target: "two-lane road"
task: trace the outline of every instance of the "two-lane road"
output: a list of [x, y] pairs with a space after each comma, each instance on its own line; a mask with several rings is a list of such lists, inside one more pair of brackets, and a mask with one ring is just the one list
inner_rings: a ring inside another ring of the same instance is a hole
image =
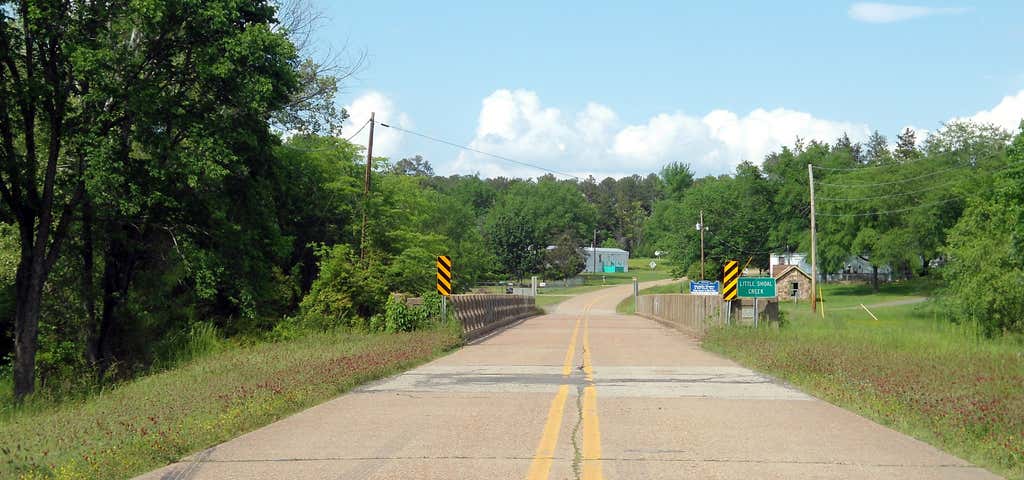
[[550, 479], [799, 478], [997, 478], [986, 472], [932, 447], [802, 393], [703, 350], [692, 338], [640, 317], [617, 315], [614, 306], [632, 291], [628, 285], [574, 297], [562, 303], [553, 314], [533, 318], [419, 368], [363, 388], [243, 436], [148, 475], [147, 479], [229, 479], [296, 478], [333, 479]]

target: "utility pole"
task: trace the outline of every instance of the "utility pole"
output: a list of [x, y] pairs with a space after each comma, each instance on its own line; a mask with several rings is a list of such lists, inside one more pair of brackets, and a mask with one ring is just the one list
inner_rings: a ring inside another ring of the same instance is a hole
[[597, 263], [596, 246], [596, 242], [597, 230], [595, 227], [594, 231], [592, 243], [592, 265], [593, 273], [597, 273], [596, 267]]
[[698, 229], [700, 230], [701, 248], [701, 281], [705, 280], [705, 261], [704, 250], [705, 246], [704, 239], [704, 230], [705, 230], [703, 218], [703, 212], [701, 209], [700, 214], [700, 222], [698, 225]]
[[365, 249], [367, 218], [367, 212], [369, 205], [370, 182], [371, 174], [375, 116], [375, 112], [371, 112], [371, 117], [369, 121], [370, 127], [364, 181], [364, 201], [361, 233], [360, 248], [360, 258], [362, 261], [365, 257]]
[[812, 312], [816, 312], [817, 308], [817, 280], [816, 257], [816, 226], [815, 209], [814, 184], [813, 165], [809, 163], [808, 168], [810, 196], [810, 218], [811, 240], [811, 283], [812, 305]]

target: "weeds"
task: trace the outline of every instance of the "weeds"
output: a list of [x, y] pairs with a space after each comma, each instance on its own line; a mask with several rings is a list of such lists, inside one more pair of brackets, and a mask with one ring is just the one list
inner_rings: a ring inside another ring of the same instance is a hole
[[[781, 329], [720, 328], [710, 331], [703, 345], [734, 358], [744, 364], [777, 375], [830, 402], [858, 412], [874, 420], [945, 449], [972, 462], [1012, 478], [1024, 478], [1024, 358], [1017, 338], [985, 339], [974, 326], [953, 324], [943, 319], [935, 304], [929, 303], [876, 308], [877, 322], [861, 311], [833, 309], [824, 320], [811, 314], [807, 305], [783, 305], [789, 324]], [[832, 305], [873, 303], [876, 297], [831, 291]]]
[[54, 404], [32, 399], [25, 405], [0, 417], [0, 478], [116, 479], [143, 473], [327, 399], [360, 384], [423, 362], [459, 344], [458, 331], [448, 328], [397, 334], [358, 334], [335, 331], [309, 334], [292, 340], [264, 343], [245, 347], [224, 345], [213, 328], [197, 325], [181, 340], [192, 360], [172, 370], [150, 375], [106, 389], [92, 396]]

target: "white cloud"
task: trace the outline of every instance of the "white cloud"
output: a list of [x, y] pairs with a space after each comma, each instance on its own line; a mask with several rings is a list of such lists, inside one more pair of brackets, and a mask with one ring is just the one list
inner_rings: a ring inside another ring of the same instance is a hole
[[855, 20], [871, 23], [893, 23], [933, 15], [956, 15], [966, 13], [971, 9], [958, 7], [932, 7], [883, 3], [859, 2], [849, 6], [848, 15]]
[[[352, 135], [362, 127], [370, 117], [371, 112], [375, 113], [375, 122], [382, 122], [406, 128], [413, 127], [407, 114], [399, 111], [393, 101], [385, 95], [376, 91], [369, 91], [358, 97], [345, 107], [349, 115], [343, 126], [343, 136], [347, 138]], [[374, 156], [390, 156], [398, 154], [402, 136], [400, 132], [378, 126], [374, 133]], [[369, 138], [369, 128], [367, 127], [352, 139], [353, 143], [366, 146]]]
[[[701, 117], [678, 112], [657, 114], [640, 124], [624, 124], [611, 108], [593, 102], [574, 115], [566, 115], [558, 109], [543, 106], [537, 94], [527, 90], [497, 90], [483, 100], [475, 136], [470, 147], [573, 175], [621, 176], [635, 172], [657, 172], [666, 162], [679, 161], [690, 163], [699, 175], [732, 172], [737, 164], [746, 159], [760, 165], [765, 155], [793, 142], [798, 135], [808, 141], [814, 139], [831, 142], [846, 132], [856, 141], [866, 138], [870, 132], [866, 125], [819, 119], [807, 113], [785, 109], [757, 109], [743, 116], [724, 110], [715, 110]], [[484, 176], [511, 176], [534, 177], [544, 172], [472, 152], [462, 152], [445, 173], [480, 173]]]
[[996, 106], [989, 110], [982, 110], [969, 117], [957, 120], [967, 120], [983, 124], [993, 124], [1014, 133], [1018, 132], [1021, 120], [1024, 118], [1024, 90], [1020, 90], [1016, 95], [1007, 96], [1002, 99]]

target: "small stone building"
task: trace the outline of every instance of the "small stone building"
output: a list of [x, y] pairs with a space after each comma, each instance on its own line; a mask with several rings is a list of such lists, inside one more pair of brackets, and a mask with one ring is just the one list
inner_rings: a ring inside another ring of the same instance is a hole
[[795, 300], [811, 300], [811, 278], [809, 274], [805, 272], [797, 265], [774, 265], [772, 268], [772, 275], [776, 282], [779, 301]]

